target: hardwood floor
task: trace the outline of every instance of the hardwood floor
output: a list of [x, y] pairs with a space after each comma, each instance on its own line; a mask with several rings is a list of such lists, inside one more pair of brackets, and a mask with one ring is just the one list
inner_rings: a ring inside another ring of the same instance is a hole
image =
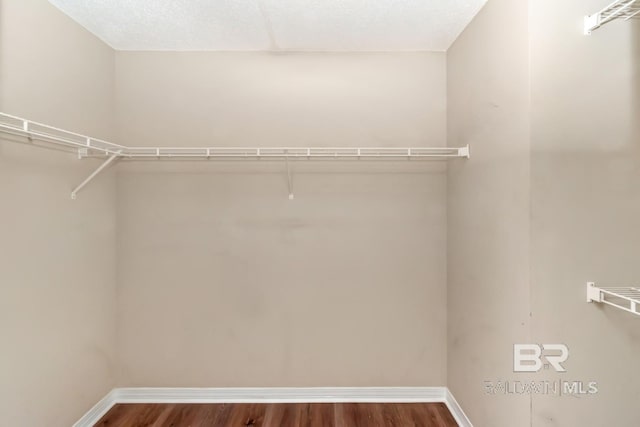
[[457, 427], [455, 420], [443, 403], [339, 403], [332, 404], [284, 403], [282, 404], [117, 404], [94, 426], [99, 427], [258, 427], [262, 426], [277, 427], [301, 426], [308, 427], [433, 427]]

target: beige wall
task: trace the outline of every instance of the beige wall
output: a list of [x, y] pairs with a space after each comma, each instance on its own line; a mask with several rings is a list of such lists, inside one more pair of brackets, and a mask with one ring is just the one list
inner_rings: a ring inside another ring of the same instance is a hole
[[[123, 366], [122, 386], [337, 386], [444, 385], [446, 381], [446, 176], [442, 163], [293, 164], [296, 199], [289, 202], [284, 163], [122, 164], [118, 174], [119, 278], [118, 350]], [[444, 144], [446, 111], [445, 58], [443, 54], [304, 54], [299, 55], [171, 53], [118, 53], [116, 104], [120, 141], [129, 144], [149, 144], [399, 146]]]
[[127, 145], [156, 145], [287, 146], [440, 146], [446, 142], [446, 58], [444, 53], [352, 54], [295, 53], [290, 54], [246, 53], [145, 52], [116, 52], [117, 79], [116, 103], [118, 140]]
[[[508, 2], [491, 0], [448, 53], [449, 101], [449, 142], [454, 145], [467, 139], [472, 145], [472, 160], [450, 167], [448, 176], [449, 264], [449, 325], [448, 384], [476, 426], [591, 426], [636, 424], [638, 369], [634, 369], [640, 344], [636, 320], [627, 313], [585, 303], [585, 284], [589, 279], [606, 284], [635, 283], [638, 277], [637, 256], [640, 239], [637, 216], [640, 209], [638, 154], [640, 100], [640, 27], [634, 22], [614, 22], [587, 37], [582, 34], [583, 16], [602, 7], [601, 1], [565, 1]], [[563, 397], [539, 395], [527, 396], [486, 396], [479, 385], [483, 380], [574, 381], [598, 381], [598, 396]], [[564, 375], [547, 370], [530, 376], [512, 373], [511, 345], [518, 342], [565, 343], [571, 351]]]
[[532, 328], [534, 342], [561, 342], [568, 345], [570, 352], [566, 374], [547, 377], [599, 382], [598, 396], [575, 399], [536, 396], [533, 401], [532, 426], [629, 426], [638, 424], [637, 411], [640, 395], [637, 385], [640, 381], [640, 370], [636, 368], [640, 351], [640, 332], [637, 318], [621, 311], [585, 303], [585, 282], [592, 280], [605, 284], [637, 284], [640, 277], [638, 258], [640, 251], [640, 121], [640, 22], [613, 22], [588, 36], [582, 35], [582, 15], [602, 8], [604, 2], [597, 0], [569, 0], [561, 2], [537, 0], [532, 3], [532, 159], [531, 166], [532, 224]]
[[[69, 199], [70, 190], [96, 167], [95, 161], [78, 161], [74, 155], [40, 150], [24, 145], [0, 141], [0, 335], [2, 339], [0, 355], [0, 410], [3, 425], [68, 427], [115, 385], [115, 176], [102, 176], [74, 202]], [[113, 52], [99, 41], [43, 0], [2, 0], [0, 6], [0, 111], [14, 114], [102, 137], [111, 137], [113, 79]]]
[[491, 0], [471, 23], [448, 52], [448, 137], [450, 145], [471, 144], [471, 159], [465, 162], [449, 164], [448, 180], [448, 385], [474, 424], [479, 427], [511, 427], [528, 425], [530, 398], [485, 394], [484, 381], [504, 380], [512, 377], [512, 355], [514, 343], [529, 342], [529, 194], [529, 111], [528, 2], [524, 0]]

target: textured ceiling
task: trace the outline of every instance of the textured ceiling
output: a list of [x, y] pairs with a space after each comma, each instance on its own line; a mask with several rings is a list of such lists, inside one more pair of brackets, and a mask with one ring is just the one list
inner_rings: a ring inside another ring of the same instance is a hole
[[481, 8], [487, 0], [50, 0], [54, 5], [111, 46], [120, 50], [213, 50], [236, 51], [267, 50], [344, 51], [446, 50]]

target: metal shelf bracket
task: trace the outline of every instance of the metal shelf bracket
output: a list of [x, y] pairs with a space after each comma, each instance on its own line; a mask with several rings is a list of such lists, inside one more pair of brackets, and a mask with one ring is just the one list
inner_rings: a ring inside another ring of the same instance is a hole
[[293, 188], [293, 183], [291, 171], [290, 166], [289, 158], [288, 157], [285, 159], [286, 163], [288, 186], [289, 195], [288, 196], [289, 200], [293, 200], [294, 199]]
[[119, 152], [118, 154], [114, 154], [109, 157], [92, 173], [83, 181], [76, 187], [72, 190], [71, 195], [71, 200], [76, 200], [78, 192], [83, 188], [91, 181], [102, 171], [110, 164], [119, 157], [120, 157]]

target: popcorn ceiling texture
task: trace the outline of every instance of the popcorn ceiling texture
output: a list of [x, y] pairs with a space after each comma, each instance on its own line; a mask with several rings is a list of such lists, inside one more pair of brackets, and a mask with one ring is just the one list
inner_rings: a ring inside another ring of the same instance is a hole
[[446, 51], [487, 0], [217, 0], [49, 0], [56, 6], [109, 45], [118, 50], [193, 50], [238, 51], [293, 50], [310, 51], [407, 51], [415, 50]]

